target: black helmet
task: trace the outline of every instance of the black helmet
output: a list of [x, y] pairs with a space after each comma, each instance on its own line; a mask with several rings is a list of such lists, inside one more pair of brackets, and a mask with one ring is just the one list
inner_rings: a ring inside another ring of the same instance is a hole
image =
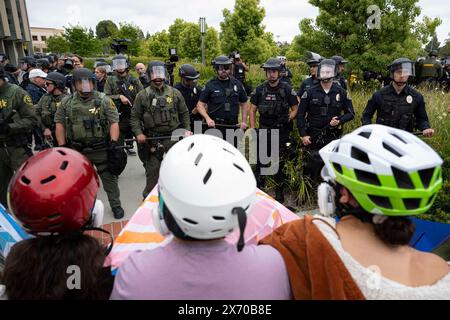
[[399, 58], [393, 61], [388, 67], [389, 70], [391, 74], [391, 78], [395, 71], [401, 68], [407, 68], [410, 72], [410, 76], [414, 76], [414, 69], [415, 63], [409, 59], [402, 57], [404, 58]]
[[30, 56], [26, 56], [24, 57], [19, 60], [21, 63], [25, 63], [29, 65], [31, 67], [36, 67], [36, 59], [34, 57]]
[[73, 82], [84, 79], [92, 79], [93, 81], [94, 77], [92, 71], [86, 68], [82, 68], [75, 70], [72, 75]]
[[220, 65], [230, 65], [232, 64], [232, 60], [228, 57], [224, 55], [221, 55], [212, 60], [212, 65], [216, 68]]
[[309, 65], [319, 64], [324, 58], [321, 55], [311, 51], [310, 50], [308, 59], [306, 63]]
[[199, 78], [200, 77], [200, 73], [195, 69], [195, 67], [189, 64], [184, 64], [180, 67], [179, 72], [179, 74], [181, 78], [184, 78], [190, 80], [195, 80]]
[[281, 69], [281, 63], [279, 59], [275, 58], [270, 58], [260, 67], [264, 69], [265, 70], [276, 70], [280, 71]]
[[336, 55], [329, 58], [335, 61], [336, 65], [339, 65], [344, 64], [349, 62], [346, 60], [341, 56]]
[[36, 60], [36, 66], [43, 69], [49, 69], [50, 67], [50, 63], [48, 59], [46, 58], [41, 58]]
[[115, 70], [118, 68], [123, 67], [127, 70], [132, 66], [126, 56], [122, 55], [117, 55], [113, 57], [112, 62], [112, 69]]
[[45, 80], [53, 82], [58, 89], [63, 90], [65, 90], [64, 89], [66, 85], [66, 80], [65, 76], [58, 72], [49, 72]]

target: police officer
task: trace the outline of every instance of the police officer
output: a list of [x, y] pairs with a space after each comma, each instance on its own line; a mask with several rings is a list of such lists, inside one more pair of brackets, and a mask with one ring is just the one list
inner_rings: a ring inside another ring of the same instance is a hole
[[363, 113], [362, 119], [363, 125], [370, 124], [375, 113], [377, 114], [377, 118], [376, 123], [393, 127], [412, 132], [417, 128], [422, 131], [424, 136], [432, 136], [434, 132], [430, 127], [426, 110], [423, 96], [408, 84], [408, 79], [414, 75], [413, 61], [406, 58], [400, 58], [393, 61], [389, 68], [391, 77], [393, 80], [390, 85], [384, 87], [380, 90], [375, 92], [369, 101]]
[[[215, 58], [212, 64], [218, 76], [207, 82], [204, 90], [201, 94], [197, 106], [197, 112], [206, 120], [208, 127], [217, 127], [221, 132], [224, 140], [225, 139], [227, 130], [234, 130], [239, 127], [244, 130], [247, 128], [247, 119], [245, 115], [248, 111], [247, 95], [244, 88], [240, 82], [234, 78], [230, 76], [232, 61], [227, 57], [222, 55]], [[243, 118], [239, 125], [239, 110], [241, 109]]]
[[27, 87], [30, 82], [29, 77], [29, 73], [32, 69], [36, 68], [36, 59], [33, 57], [29, 56], [25, 56], [25, 57], [19, 60], [21, 70], [22, 70], [18, 80], [20, 84], [20, 86], [24, 89]]
[[[120, 117], [119, 125], [121, 134], [121, 142], [125, 139], [133, 139], [133, 134], [130, 123], [131, 109], [133, 107], [134, 101], [137, 95], [143, 88], [141, 82], [133, 76], [129, 74], [130, 64], [127, 58], [122, 55], [117, 55], [112, 60], [112, 69], [115, 73], [115, 74], [107, 78], [104, 90], [105, 94], [109, 96], [114, 102], [118, 109]], [[137, 155], [132, 149], [127, 149], [127, 153], [130, 155]], [[127, 143], [132, 146], [132, 141]]]
[[[123, 159], [120, 155], [123, 150], [117, 149], [120, 131], [119, 126], [119, 115], [116, 107], [111, 99], [104, 94], [95, 90], [95, 81], [91, 70], [84, 68], [79, 68], [73, 72], [73, 94], [64, 98], [55, 115], [56, 129], [56, 136], [59, 146], [68, 146], [84, 154], [96, 167], [101, 179], [115, 218], [120, 220], [124, 215], [124, 211], [121, 206], [118, 182], [118, 172], [114, 169], [118, 158]], [[109, 152], [107, 150], [109, 144]]]
[[352, 102], [344, 89], [333, 81], [337, 74], [337, 68], [334, 60], [329, 59], [325, 59], [320, 62], [317, 73], [320, 83], [306, 90], [301, 98], [297, 119], [297, 123], [302, 141], [303, 145], [307, 147], [307, 155], [305, 172], [311, 177], [313, 181], [317, 181], [320, 176], [320, 171], [323, 165], [318, 154], [319, 150], [333, 140], [338, 139], [342, 133], [342, 125], [347, 122], [353, 120], [354, 116], [354, 112]]
[[164, 63], [159, 61], [151, 61], [147, 69], [147, 73], [151, 82], [150, 86], [139, 92], [136, 97], [134, 106], [131, 110], [131, 126], [138, 143], [138, 153], [145, 169], [146, 179], [146, 185], [142, 196], [146, 198], [158, 181], [159, 174], [159, 170], [164, 153], [168, 151], [175, 142], [171, 139], [173, 131], [177, 129], [184, 129], [183, 135], [187, 135], [191, 134], [189, 112], [181, 92], [164, 82], [168, 77]]
[[[17, 80], [12, 73], [5, 70], [5, 80], [12, 84], [14, 84], [18, 85], [18, 81]], [[2, 65], [6, 68], [9, 64], [9, 60], [8, 56], [4, 53], [0, 53], [0, 65]]]
[[[257, 110], [259, 114], [259, 128], [267, 131], [267, 139], [262, 138], [266, 135], [261, 135], [261, 129], [258, 138], [260, 144], [266, 142], [267, 146], [266, 150], [272, 150], [272, 139], [278, 135], [280, 151], [279, 152], [280, 157], [278, 166], [278, 170], [275, 174], [276, 190], [276, 200], [280, 202], [284, 202], [284, 185], [286, 177], [283, 171], [287, 153], [287, 145], [290, 139], [290, 133], [293, 128], [293, 119], [297, 116], [298, 104], [295, 91], [285, 82], [280, 81], [281, 73], [281, 65], [279, 60], [275, 58], [271, 58], [261, 66], [265, 71], [267, 80], [258, 86], [252, 95], [250, 100], [251, 104], [250, 109], [250, 124], [251, 128], [255, 128], [256, 122], [256, 114]], [[262, 187], [260, 171], [263, 165], [258, 157], [255, 175], [260, 188]]]
[[443, 71], [442, 65], [437, 61], [437, 56], [438, 54], [436, 50], [432, 50], [429, 55], [426, 59], [422, 60], [418, 63], [418, 71], [417, 69], [418, 82], [419, 84], [424, 82], [428, 83], [432, 85], [442, 77]]
[[349, 62], [346, 60], [341, 56], [336, 55], [331, 57], [331, 59], [335, 61], [337, 68], [337, 75], [335, 79], [340, 86], [345, 90], [347, 90], [348, 86], [347, 85], [347, 81], [343, 75], [342, 75], [345, 70], [345, 64], [347, 64]]
[[234, 52], [229, 56], [232, 60], [233, 64], [232, 74], [235, 78], [241, 82], [244, 87], [245, 90], [248, 95], [251, 93], [252, 89], [247, 83], [246, 80], [246, 72], [249, 72], [250, 68], [246, 65], [244, 61], [241, 60], [240, 53], [238, 52]]
[[178, 89], [183, 96], [189, 111], [190, 116], [191, 130], [195, 130], [194, 123], [196, 121], [202, 122], [202, 118], [197, 112], [196, 108], [202, 91], [201, 87], [197, 85], [197, 81], [201, 74], [195, 69], [195, 67], [189, 64], [183, 64], [179, 70], [179, 75], [181, 79], [181, 82], [175, 85], [174, 88]]
[[22, 88], [6, 81], [6, 76], [3, 65], [0, 65], [0, 202], [7, 208], [7, 199], [6, 201], [8, 183], [14, 172], [28, 157], [32, 155], [32, 152], [28, 145], [28, 139], [26, 133], [31, 131], [37, 124], [37, 119], [35, 115], [31, 98]]
[[309, 67], [310, 76], [308, 78], [303, 81], [297, 95], [300, 102], [301, 98], [306, 90], [319, 83], [319, 81], [317, 78], [317, 72], [318, 66], [320, 62], [322, 59], [321, 57], [317, 55], [318, 56], [312, 56], [308, 61], [307, 59], [307, 63]]
[[40, 69], [46, 73], [49, 73], [51, 70], [51, 65], [48, 59], [49, 58], [41, 58], [36, 60], [36, 67]]
[[448, 92], [450, 89], [450, 57], [446, 57], [443, 61], [443, 74], [441, 80], [441, 84]]
[[289, 84], [290, 86], [291, 84], [291, 80], [293, 76], [292, 72], [290, 70], [287, 66], [287, 64], [286, 66], [287, 60], [285, 56], [278, 56], [277, 58], [279, 59], [281, 66], [281, 76], [280, 80]]
[[47, 92], [39, 101], [36, 107], [36, 114], [39, 120], [39, 124], [42, 130], [44, 137], [47, 142], [47, 146], [57, 146], [55, 131], [55, 122], [54, 120], [57, 109], [61, 106], [62, 99], [66, 96], [65, 90], [66, 84], [66, 78], [61, 74], [57, 72], [52, 72], [47, 75], [46, 82]]

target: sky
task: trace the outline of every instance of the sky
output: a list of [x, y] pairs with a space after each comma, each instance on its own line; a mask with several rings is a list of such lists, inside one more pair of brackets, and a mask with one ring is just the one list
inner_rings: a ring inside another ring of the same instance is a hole
[[[190, 22], [196, 22], [201, 17], [206, 17], [207, 24], [214, 27], [220, 32], [220, 23], [223, 19], [222, 10], [226, 8], [233, 10], [234, 0], [166, 0], [162, 1], [148, 0], [69, 0], [26, 0], [31, 27], [40, 27], [61, 28], [65, 26], [78, 24], [94, 30], [97, 23], [101, 20], [112, 20], [117, 24], [121, 22], [132, 22], [140, 27], [146, 35], [147, 31], [151, 34], [168, 28], [177, 17]], [[319, 9], [309, 4], [307, 0], [260, 0], [261, 4], [266, 10], [266, 16], [263, 22], [266, 27], [266, 31], [273, 32], [276, 41], [291, 41], [299, 32], [298, 24], [302, 18], [316, 18]], [[443, 23], [437, 30], [438, 39], [442, 44], [446, 38], [450, 38], [450, 3], [446, 0], [419, 0], [419, 5], [422, 9], [422, 15], [441, 18]]]

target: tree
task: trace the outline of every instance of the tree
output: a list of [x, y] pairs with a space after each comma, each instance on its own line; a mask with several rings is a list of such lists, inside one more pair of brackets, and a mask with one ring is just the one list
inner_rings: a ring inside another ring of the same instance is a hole
[[180, 46], [179, 48], [181, 37], [180, 39], [181, 34], [185, 29], [187, 27], [190, 25], [192, 26], [193, 25], [187, 22], [182, 19], [177, 18], [174, 22], [169, 28], [168, 30], [169, 34], [169, 46], [178, 50], [180, 50]]
[[431, 50], [438, 50], [440, 46], [440, 42], [438, 41], [437, 34], [435, 33], [432, 38], [430, 42], [426, 45], [425, 50], [428, 54]]
[[46, 42], [47, 46], [49, 52], [61, 54], [69, 52], [70, 48], [70, 45], [66, 38], [62, 36], [52, 36], [48, 38]]
[[[194, 23], [184, 23], [184, 30], [180, 33], [179, 38], [179, 43], [178, 47], [180, 56], [191, 59], [198, 59], [201, 55], [201, 34], [198, 25]], [[170, 39], [170, 33], [169, 36]]]
[[220, 45], [219, 34], [217, 30], [215, 28], [211, 27], [207, 27], [205, 35], [205, 54], [207, 61], [212, 60], [212, 59], [220, 54]]
[[64, 37], [69, 43], [70, 52], [84, 56], [89, 56], [101, 53], [102, 49], [102, 43], [97, 39], [84, 28], [80, 26], [71, 26], [69, 27], [65, 27]]
[[[251, 62], [259, 63], [265, 60], [277, 52], [275, 41], [274, 43], [272, 33], [265, 33], [262, 23], [265, 16], [265, 9], [259, 6], [260, 0], [236, 0], [233, 13], [227, 9], [223, 10], [224, 21], [220, 23], [222, 32], [220, 37], [222, 49], [225, 53], [229, 53], [235, 50], [239, 50], [245, 59], [247, 59]], [[253, 46], [258, 44], [258, 48]]]
[[169, 35], [167, 31], [165, 30], [160, 31], [162, 32], [157, 32], [151, 36], [150, 36], [149, 40], [146, 41], [146, 49], [148, 50], [147, 55], [164, 58], [168, 55], [169, 43]]
[[449, 38], [445, 40], [445, 43], [443, 47], [441, 47], [439, 51], [441, 56], [445, 57], [450, 56], [450, 35], [449, 33]]
[[113, 21], [109, 20], [102, 20], [97, 24], [96, 29], [96, 34], [97, 38], [102, 39], [112, 38], [116, 36], [117, 35], [119, 30], [117, 26]]
[[143, 31], [137, 26], [131, 23], [120, 23], [120, 28], [117, 36], [120, 38], [128, 39], [131, 41], [128, 45], [128, 54], [132, 56], [137, 56], [140, 54], [141, 46], [141, 40], [145, 39]]
[[[437, 26], [441, 23], [440, 19], [431, 19], [426, 17], [418, 24], [415, 19], [420, 15], [420, 9], [417, 5], [418, 0], [362, 0], [358, 1], [350, 0], [333, 1], [329, 0], [308, 0], [311, 4], [319, 8], [319, 14], [315, 20], [305, 19], [299, 22], [300, 35], [296, 36], [288, 53], [302, 57], [307, 51], [313, 51], [327, 57], [338, 54], [350, 60], [350, 69], [369, 70], [380, 72], [386, 70], [386, 66], [393, 60], [401, 56], [415, 59], [421, 53], [422, 47], [429, 41]], [[378, 6], [379, 11], [373, 5]]]

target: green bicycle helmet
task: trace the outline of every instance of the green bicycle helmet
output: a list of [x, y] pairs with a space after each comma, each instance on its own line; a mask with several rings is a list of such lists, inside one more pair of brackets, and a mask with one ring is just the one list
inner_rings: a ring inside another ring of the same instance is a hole
[[402, 130], [381, 125], [375, 124], [361, 127], [340, 139], [332, 142], [319, 151], [325, 165], [322, 175], [325, 180], [338, 183], [349, 190], [362, 208], [369, 213], [390, 216], [408, 216], [422, 214], [430, 209], [442, 185], [442, 159], [433, 149], [420, 139], [412, 134]]

